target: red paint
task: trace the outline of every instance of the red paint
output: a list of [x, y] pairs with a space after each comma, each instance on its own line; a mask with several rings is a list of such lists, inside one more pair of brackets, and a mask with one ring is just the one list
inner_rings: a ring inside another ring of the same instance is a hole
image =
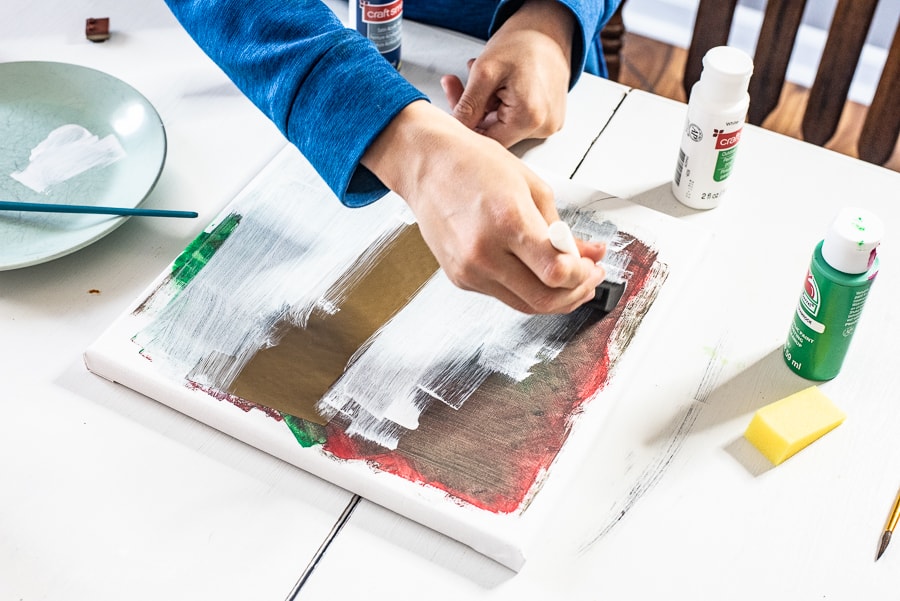
[[[613, 313], [598, 322], [585, 326], [535, 382], [527, 382], [509, 387], [509, 394], [516, 398], [529, 394], [544, 395], [548, 409], [535, 418], [542, 420], [540, 428], [517, 434], [514, 448], [484, 448], [485, 461], [514, 459], [512, 469], [503, 473], [507, 478], [493, 488], [470, 487], [465, 474], [453, 474], [467, 486], [454, 486], [432, 474], [453, 469], [445, 466], [422, 465], [421, 457], [404, 452], [404, 437], [396, 451], [387, 451], [376, 445], [346, 435], [339, 424], [332, 422], [327, 428], [327, 439], [324, 450], [339, 459], [365, 462], [375, 470], [393, 474], [412, 482], [428, 486], [444, 492], [452, 499], [495, 513], [511, 513], [522, 511], [542, 484], [542, 476], [548, 472], [569, 435], [572, 425], [582, 411], [585, 403], [606, 386], [612, 369], [608, 351], [611, 339], [625, 305], [649, 284], [657, 253], [647, 247], [643, 253], [636, 251], [629, 266], [632, 274], [626, 293]], [[460, 411], [470, 411], [471, 397]], [[447, 451], [457, 451], [451, 444]]]
[[[327, 440], [322, 449], [338, 460], [363, 461], [374, 470], [393, 474], [408, 481], [442, 491], [452, 500], [495, 513], [507, 514], [523, 511], [542, 484], [585, 404], [607, 385], [613, 368], [608, 350], [626, 304], [650, 283], [657, 252], [635, 239], [632, 244], [631, 277], [624, 296], [615, 310], [605, 318], [583, 326], [553, 361], [539, 366], [540, 373], [516, 385], [496, 380], [489, 387], [486, 383], [457, 413], [443, 406], [430, 408], [422, 417], [420, 428], [402, 438], [398, 450], [389, 451], [373, 443], [348, 436], [339, 422], [334, 419], [326, 428]], [[188, 386], [232, 404], [246, 412], [256, 409], [281, 422], [281, 413], [237, 396], [189, 382]], [[480, 467], [496, 467], [497, 479], [478, 477], [467, 471], [466, 463]], [[471, 425], [487, 424], [488, 439], [496, 442], [482, 444], [481, 431]], [[409, 452], [409, 439], [416, 439], [420, 449], [430, 453]], [[454, 419], [464, 414], [466, 420], [461, 428]]]
[[245, 412], [249, 412], [255, 409], [263, 412], [269, 417], [279, 421], [283, 420], [280, 412], [268, 407], [247, 400], [235, 395], [225, 392], [213, 389], [192, 381], [188, 381], [186, 385], [189, 389], [200, 391], [217, 400], [228, 402], [237, 407]]

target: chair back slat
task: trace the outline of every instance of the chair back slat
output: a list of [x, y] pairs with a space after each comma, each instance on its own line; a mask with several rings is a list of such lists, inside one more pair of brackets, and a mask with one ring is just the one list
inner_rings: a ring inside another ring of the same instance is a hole
[[865, 41], [879, 0], [839, 0], [832, 22], [813, 85], [810, 90], [809, 98], [802, 122], [803, 139], [820, 146], [824, 145], [835, 133]]
[[622, 14], [626, 0], [622, 0], [619, 6], [600, 33], [601, 43], [607, 68], [607, 74], [609, 79], [613, 81], [618, 81], [620, 76], [622, 52], [624, 36], [626, 31]]
[[695, 82], [699, 79], [702, 68], [702, 60], [707, 51], [711, 48], [727, 44], [731, 26], [738, 0], [700, 0], [696, 15], [691, 44], [689, 48], [685, 72], [683, 80], [683, 87], [687, 98], [689, 98], [691, 89]]
[[755, 125], [761, 125], [778, 104], [785, 81], [786, 73], [807, 0], [769, 0], [766, 7], [754, 57], [754, 74], [750, 82], [749, 90], [751, 101], [748, 113], [748, 121]]
[[[879, 0], [838, 0], [832, 19], [825, 45], [802, 117], [801, 127], [802, 139], [823, 147], [836, 132]], [[746, 121], [760, 126], [778, 106], [783, 93], [787, 70], [808, 0], [767, 0], [754, 54], [754, 72], [749, 84], [750, 104]], [[868, 109], [858, 142], [858, 156], [864, 160], [882, 165], [888, 162], [897, 146], [900, 135], [900, 22], [897, 29], [873, 101]], [[700, 76], [703, 56], [714, 46], [727, 45], [738, 0], [699, 0], [694, 26], [682, 83], [687, 99], [693, 86]]]
[[900, 137], [900, 20], [898, 25], [872, 102], [868, 110], [858, 142], [858, 155], [864, 160], [877, 164], [885, 164], [890, 158]]

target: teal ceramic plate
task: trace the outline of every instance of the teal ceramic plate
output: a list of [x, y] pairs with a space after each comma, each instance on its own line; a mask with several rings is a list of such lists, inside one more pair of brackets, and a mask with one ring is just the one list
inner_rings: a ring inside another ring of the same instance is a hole
[[[0, 62], [0, 200], [130, 207], [138, 206], [152, 190], [162, 170], [166, 153], [166, 136], [160, 117], [148, 100], [126, 83], [100, 71], [76, 65], [52, 62]], [[0, 211], [0, 270], [14, 269], [48, 261], [78, 250], [101, 238], [123, 223], [127, 217], [93, 215]]]

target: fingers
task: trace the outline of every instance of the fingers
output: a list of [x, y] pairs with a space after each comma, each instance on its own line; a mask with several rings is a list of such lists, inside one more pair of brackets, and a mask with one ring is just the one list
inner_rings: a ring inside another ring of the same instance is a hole
[[[557, 222], [561, 223], [552, 189], [548, 187], [540, 179], [532, 183], [532, 194], [535, 205], [548, 225], [550, 240], [553, 241], [553, 231]], [[606, 252], [606, 244], [602, 242], [585, 241], [574, 237], [567, 225], [563, 224], [566, 237], [570, 239], [569, 244], [574, 244], [577, 250], [573, 253], [589, 259], [595, 263], [602, 260]], [[561, 250], [557, 244], [553, 243], [557, 250]]]
[[[468, 111], [477, 111], [477, 109], [465, 109], [466, 105], [471, 105], [470, 100], [466, 99], [460, 104], [466, 88], [462, 81], [456, 75], [446, 75], [441, 78], [440, 83], [447, 99], [451, 112], [459, 118], [457, 114], [458, 110], [468, 121]], [[498, 124], [498, 111], [499, 101], [495, 98], [490, 98], [486, 107], [487, 112], [473, 125], [468, 125], [469, 122], [475, 122], [474, 115], [471, 120], [465, 123], [472, 130], [480, 134], [485, 134]], [[507, 147], [512, 144], [503, 144]], [[473, 58], [469, 64], [471, 65]]]
[[564, 120], [566, 98], [564, 94], [554, 103], [540, 93], [524, 88], [522, 80], [508, 83], [506, 88], [497, 91], [496, 110], [491, 113], [491, 124], [484, 128], [483, 134], [494, 139], [507, 148], [525, 139], [541, 139], [546, 138], [560, 130]]
[[[498, 219], [489, 239], [473, 239], [468, 255], [458, 256], [458, 264], [443, 267], [456, 286], [490, 294], [520, 311], [528, 313], [568, 313], [593, 298], [596, 288], [606, 277], [605, 269], [596, 263], [605, 249], [604, 245], [582, 241], [576, 242], [568, 233], [570, 245], [567, 252], [560, 252], [551, 241], [551, 229], [533, 208], [524, 213], [525, 220], [517, 225], [514, 217], [509, 223]], [[584, 249], [585, 256], [579, 255], [579, 249]]]
[[[456, 107], [466, 86], [458, 76], [451, 74], [446, 74], [440, 79], [440, 83], [447, 99], [451, 111]], [[475, 61], [474, 57], [467, 60], [467, 70], [470, 70]]]
[[454, 75], [444, 75], [440, 81], [451, 111], [454, 109], [463, 93], [464, 85], [460, 79], [460, 78]]
[[555, 296], [561, 300], [566, 296], [558, 293], [565, 290], [570, 291], [577, 297], [582, 298], [589, 293], [591, 298], [594, 289], [604, 280], [606, 274], [604, 268], [591, 258], [557, 251], [549, 242], [546, 233], [543, 238], [530, 241], [522, 240], [509, 246], [511, 251], [534, 276], [532, 282], [525, 281], [519, 290], [522, 295], [531, 295], [536, 293], [529, 292], [529, 283], [535, 288], [542, 287], [556, 292], [549, 296]]
[[[555, 250], [549, 240], [548, 223], [558, 220], [553, 190], [522, 162], [494, 141], [475, 134], [445, 112], [427, 102], [413, 102], [401, 111], [373, 143], [362, 159], [362, 163], [405, 200], [415, 215], [423, 238], [451, 281], [459, 287], [491, 295], [517, 310], [529, 313], [563, 313], [571, 311], [594, 296], [594, 290], [604, 277], [603, 269], [594, 263], [602, 249], [585, 242], [579, 248], [582, 258]], [[447, 79], [447, 88], [452, 98], [455, 81]]]
[[576, 245], [578, 246], [581, 256], [589, 259], [596, 263], [600, 261], [605, 257], [607, 248], [606, 244], [601, 242], [593, 242], [576, 239]]
[[565, 94], [551, 103], [549, 99], [524, 88], [516, 82], [495, 83], [489, 80], [488, 76], [478, 77], [479, 69], [474, 69], [471, 74], [468, 83], [464, 84], [456, 76], [446, 76], [441, 81], [453, 115], [468, 128], [495, 140], [507, 148], [525, 139], [545, 138], [560, 130], [564, 121], [566, 99]]
[[[546, 300], [540, 297], [530, 301], [538, 310], [546, 311], [546, 302], [562, 305], [567, 302], [583, 303], [594, 297], [594, 290], [606, 277], [605, 269], [597, 263], [605, 251], [605, 245], [576, 240], [567, 224], [559, 220], [556, 208], [543, 186], [538, 186], [532, 190], [534, 202], [543, 219], [537, 220], [530, 233], [526, 225], [523, 235], [514, 239], [510, 246], [513, 253], [522, 263], [526, 269], [536, 276], [538, 281], [533, 283], [538, 291], [541, 286], [552, 291]], [[520, 294], [530, 295], [528, 287], [521, 289]]]
[[596, 263], [602, 259], [605, 254], [606, 247], [605, 243], [593, 242], [576, 239], [569, 227], [566, 223], [561, 220], [557, 221], [550, 220], [549, 231], [549, 238], [552, 244], [558, 251], [570, 254], [577, 257], [586, 256]]
[[464, 85], [457, 78], [452, 83], [452, 90], [445, 87], [453, 116], [468, 128], [495, 140], [507, 148], [524, 139], [548, 137], [561, 129], [564, 122], [571, 67], [570, 54], [574, 24], [570, 11], [562, 5], [532, 6], [526, 3], [491, 38], [478, 58], [470, 61], [467, 81]]
[[519, 311], [531, 314], [568, 313], [593, 298], [596, 287], [606, 278], [605, 270], [597, 262], [605, 249], [604, 245], [571, 239], [570, 252], [561, 252], [551, 243], [551, 230], [532, 202], [522, 204], [512, 203], [494, 214], [489, 227], [471, 228], [468, 237], [440, 262], [443, 269], [453, 283], [461, 288], [491, 295]]
[[468, 128], [495, 140], [507, 148], [525, 139], [547, 137], [561, 128], [563, 119], [556, 117], [564, 112], [565, 97], [561, 102], [562, 110], [551, 107], [538, 96], [526, 90], [517, 89], [518, 85], [514, 82], [496, 81], [494, 76], [485, 74], [485, 70], [477, 68], [472, 70], [468, 83], [464, 85], [457, 79], [461, 89], [456, 88], [456, 81], [452, 85], [453, 99], [448, 95], [453, 115]]
[[470, 260], [466, 266], [480, 265], [483, 269], [471, 270], [461, 273], [445, 266], [445, 272], [454, 284], [463, 289], [480, 292], [494, 297], [520, 312], [531, 314], [563, 314], [573, 311], [594, 297], [596, 287], [606, 278], [603, 269], [586, 259], [560, 253], [551, 247], [548, 241], [543, 241], [548, 251], [546, 258], [550, 267], [541, 275], [555, 285], [549, 285], [544, 281], [516, 255], [509, 253], [501, 260]]
[[455, 103], [451, 103], [453, 116], [468, 128], [473, 129], [481, 122], [489, 111], [488, 104], [496, 89], [495, 82], [480, 69], [470, 70], [468, 81]]

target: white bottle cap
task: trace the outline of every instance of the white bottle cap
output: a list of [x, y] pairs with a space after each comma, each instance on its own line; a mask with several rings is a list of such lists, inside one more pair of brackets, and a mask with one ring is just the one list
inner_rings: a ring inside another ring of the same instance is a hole
[[742, 99], [747, 92], [753, 69], [753, 62], [751, 57], [746, 53], [738, 48], [726, 46], [719, 46], [711, 49], [705, 54], [702, 62], [703, 66], [700, 78], [710, 97], [720, 102], [736, 102]]
[[882, 221], [871, 212], [860, 208], [845, 208], [839, 212], [826, 233], [822, 247], [822, 255], [827, 264], [836, 270], [849, 274], [866, 273], [873, 263], [884, 232]]

